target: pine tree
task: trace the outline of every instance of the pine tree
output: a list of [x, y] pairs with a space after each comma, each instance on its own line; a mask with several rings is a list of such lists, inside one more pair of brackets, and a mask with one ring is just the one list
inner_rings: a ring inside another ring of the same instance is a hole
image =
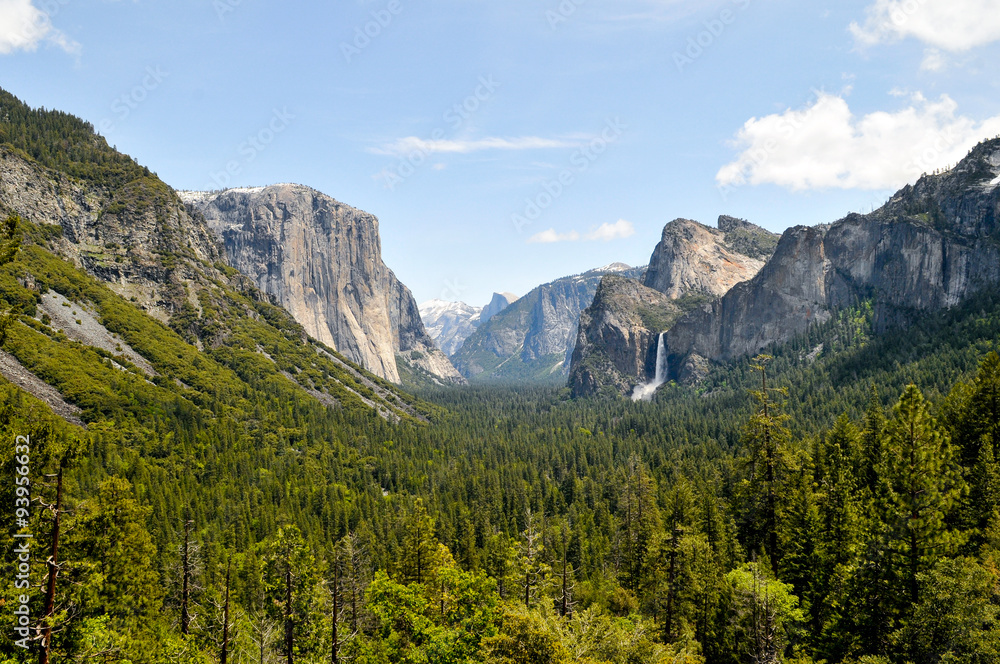
[[771, 399], [772, 392], [784, 397], [788, 390], [769, 388], [767, 381], [767, 365], [772, 357], [760, 354], [754, 360], [752, 368], [761, 374], [761, 390], [750, 391], [759, 406], [744, 428], [743, 441], [749, 452], [750, 480], [753, 497], [753, 510], [758, 513], [754, 520], [760, 537], [760, 543], [770, 562], [772, 573], [777, 575], [780, 566], [779, 535], [778, 517], [782, 483], [788, 466], [787, 451], [791, 435], [786, 423], [790, 417], [781, 412], [780, 404]]
[[964, 489], [960, 468], [948, 435], [931, 415], [919, 388], [911, 384], [904, 392], [894, 410], [894, 416], [887, 426], [886, 435], [887, 452], [885, 463], [885, 476], [889, 491], [889, 509], [886, 520], [890, 528], [892, 562], [897, 576], [907, 590], [909, 603], [915, 604], [920, 601], [918, 575], [932, 567], [936, 560], [955, 551], [960, 541], [959, 534], [948, 529], [946, 518], [956, 505]]

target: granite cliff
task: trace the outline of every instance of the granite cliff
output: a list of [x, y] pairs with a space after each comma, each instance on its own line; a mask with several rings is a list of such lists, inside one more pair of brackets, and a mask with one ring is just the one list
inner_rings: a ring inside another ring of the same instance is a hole
[[377, 218], [301, 185], [284, 184], [257, 188], [234, 189], [217, 192], [178, 192], [183, 200], [203, 217], [222, 242], [227, 261], [285, 308], [315, 338], [381, 377], [399, 384], [403, 377], [426, 378], [438, 383], [464, 383], [463, 379], [426, 333], [414, 297], [382, 260]]
[[655, 370], [657, 338], [660, 331], [681, 315], [682, 310], [670, 296], [640, 284], [637, 280], [615, 275], [607, 275], [601, 280], [592, 304], [581, 313], [577, 338], [573, 353], [569, 385], [574, 395], [588, 395], [603, 392], [622, 394], [628, 392], [636, 384], [638, 377], [649, 375]]
[[[59, 414], [76, 423], [99, 417], [107, 404], [126, 403], [133, 408], [153, 390], [175, 390], [172, 395], [161, 394], [152, 400], [179, 404], [204, 390], [189, 403], [197, 409], [212, 401], [210, 375], [231, 386], [240, 380], [248, 391], [263, 389], [295, 399], [313, 399], [324, 407], [375, 412], [388, 419], [426, 419], [427, 409], [392, 385], [309, 338], [301, 326], [246, 277], [225, 263], [224, 250], [200, 214], [190, 209], [156, 174], [108, 145], [89, 124], [66, 113], [31, 108], [0, 89], [0, 218], [19, 217], [22, 242], [5, 289], [6, 297], [16, 296], [24, 313], [11, 329], [0, 362], [0, 374], [51, 405]], [[96, 402], [78, 386], [87, 380], [108, 400]], [[104, 365], [115, 367], [111, 375], [100, 375]], [[64, 352], [75, 357], [70, 373]], [[134, 377], [120, 382], [114, 372]], [[114, 391], [138, 389], [128, 396]]]
[[922, 314], [954, 306], [968, 296], [1000, 282], [1000, 138], [980, 144], [950, 172], [926, 176], [896, 193], [883, 207], [867, 215], [853, 214], [829, 225], [791, 228], [784, 233], [772, 258], [754, 279], [736, 286], [722, 298], [687, 315], [672, 327], [667, 338], [671, 375], [684, 381], [693, 379], [685, 370], [693, 358], [719, 362], [760, 351], [771, 343], [786, 341], [815, 323], [828, 320], [834, 310], [864, 299], [873, 301], [876, 332], [903, 327]]
[[420, 305], [420, 314], [428, 333], [438, 347], [448, 356], [454, 355], [461, 347], [466, 339], [491, 318], [502, 311], [519, 298], [511, 293], [494, 293], [490, 303], [483, 307], [475, 307], [462, 302], [447, 301], [438, 299], [431, 300]]
[[646, 268], [632, 268], [619, 262], [581, 274], [563, 278], [537, 287], [502, 310], [480, 326], [451, 358], [458, 370], [473, 382], [560, 382], [566, 378], [577, 335], [580, 313], [592, 302], [601, 278], [606, 274], [619, 274], [640, 277]]
[[[684, 314], [723, 295], [735, 285], [756, 275], [774, 248], [778, 236], [743, 220], [722, 215], [716, 229], [688, 219], [676, 219], [665, 225], [661, 238], [652, 255], [643, 283], [611, 276], [605, 277], [592, 304], [582, 314], [571, 365], [569, 383], [575, 397], [602, 392], [625, 393], [653, 376], [656, 365], [656, 351], [659, 334], [668, 329]], [[689, 367], [690, 372], [701, 370], [696, 357]]]

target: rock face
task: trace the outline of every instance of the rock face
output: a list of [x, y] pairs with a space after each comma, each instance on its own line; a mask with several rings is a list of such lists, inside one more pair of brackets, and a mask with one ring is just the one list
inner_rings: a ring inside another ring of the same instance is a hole
[[217, 241], [201, 221], [192, 217], [171, 189], [154, 177], [139, 179], [120, 189], [94, 187], [54, 170], [46, 169], [5, 148], [0, 148], [0, 209], [15, 211], [28, 222], [61, 227], [61, 235], [51, 240], [55, 248], [77, 266], [105, 281], [118, 293], [137, 302], [152, 316], [165, 323], [190, 297], [187, 286], [207, 279], [227, 280], [213, 265], [223, 255]]
[[452, 357], [455, 367], [470, 380], [481, 382], [531, 382], [554, 383], [563, 380], [567, 374], [576, 338], [581, 311], [591, 304], [602, 276], [611, 272], [640, 277], [646, 268], [633, 268], [619, 263], [577, 275], [563, 278], [536, 288], [481, 325]]
[[730, 217], [722, 217], [719, 229], [713, 229], [691, 220], [678, 219], [667, 224], [663, 231], [662, 238], [653, 253], [643, 284], [676, 300], [691, 293], [700, 293], [720, 297], [737, 283], [751, 279], [764, 265], [759, 248], [750, 255], [740, 252], [735, 243], [727, 241], [728, 234], [746, 236], [755, 231], [758, 236], [776, 241], [777, 237], [760, 228]]
[[655, 370], [657, 340], [661, 329], [683, 313], [676, 302], [668, 295], [647, 287], [635, 280], [616, 275], [607, 275], [601, 281], [592, 304], [580, 316], [579, 330], [573, 354], [569, 385], [574, 396], [590, 395], [605, 391], [619, 395], [630, 391], [640, 376], [651, 375]]
[[421, 317], [428, 333], [438, 347], [448, 356], [454, 355], [461, 347], [467, 338], [491, 318], [505, 309], [519, 298], [511, 293], [494, 293], [490, 303], [484, 307], [474, 307], [463, 302], [453, 302], [436, 299], [421, 304], [419, 308]]
[[516, 295], [509, 293], [494, 293], [490, 303], [482, 309], [479, 320], [479, 325], [485, 324], [493, 317], [503, 311], [518, 299]]
[[379, 376], [396, 383], [401, 382], [400, 362], [408, 369], [442, 382], [459, 383], [464, 381], [426, 333], [412, 294], [382, 261], [377, 218], [350, 207], [308, 187], [287, 184], [258, 188], [234, 189], [218, 192], [178, 192], [185, 202], [204, 216], [213, 232], [222, 240], [227, 262], [248, 277], [293, 315], [309, 334]]
[[660, 243], [655, 248], [642, 284], [611, 277], [605, 278], [592, 305], [582, 314], [570, 371], [569, 384], [575, 397], [604, 392], [627, 393], [637, 384], [648, 381], [654, 375], [656, 348], [660, 333], [669, 329], [683, 314], [719, 297], [741, 282], [751, 278], [762, 268], [777, 242], [778, 236], [745, 221], [722, 216], [717, 230], [687, 219], [676, 219], [665, 226]]
[[454, 354], [479, 325], [482, 312], [481, 308], [471, 306], [462, 302], [456, 302], [434, 299], [419, 305], [419, 311], [427, 332], [441, 351], [448, 355]]
[[971, 294], [1000, 284], [1000, 138], [979, 145], [958, 166], [946, 173], [925, 177], [899, 191], [885, 206], [868, 215], [853, 214], [827, 226], [791, 228], [785, 232], [773, 257], [753, 280], [738, 285], [720, 299], [684, 317], [667, 334], [672, 376], [686, 380], [684, 367], [700, 357], [717, 362], [760, 351], [769, 344], [785, 341], [806, 330], [811, 323], [828, 320], [835, 308], [851, 305], [857, 298], [874, 300], [876, 332], [909, 324], [915, 316], [953, 306]]

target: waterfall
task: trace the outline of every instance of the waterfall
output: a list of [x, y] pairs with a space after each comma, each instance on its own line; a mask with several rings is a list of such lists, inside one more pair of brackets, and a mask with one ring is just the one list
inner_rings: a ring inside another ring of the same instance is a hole
[[661, 333], [658, 338], [654, 378], [651, 382], [639, 384], [634, 388], [632, 396], [632, 401], [647, 401], [651, 400], [656, 390], [666, 382], [667, 378], [667, 356], [665, 338], [665, 333]]

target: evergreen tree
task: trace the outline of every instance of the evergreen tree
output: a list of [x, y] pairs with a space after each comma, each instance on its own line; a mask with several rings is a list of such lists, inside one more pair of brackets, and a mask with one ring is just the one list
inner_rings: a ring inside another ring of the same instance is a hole
[[891, 561], [895, 575], [906, 588], [909, 602], [916, 605], [920, 600], [918, 576], [932, 567], [937, 560], [956, 551], [961, 536], [947, 527], [946, 519], [956, 505], [964, 489], [961, 470], [947, 434], [929, 412], [928, 406], [917, 386], [909, 385], [894, 408], [894, 416], [887, 426], [886, 435], [887, 452], [884, 472], [889, 491], [889, 501], [886, 522], [889, 527]]
[[761, 389], [750, 391], [757, 403], [757, 409], [745, 426], [743, 434], [743, 442], [749, 454], [749, 460], [752, 519], [758, 544], [768, 558], [773, 573], [777, 575], [780, 563], [778, 516], [783, 483], [788, 466], [787, 451], [791, 435], [786, 423], [790, 417], [781, 412], [780, 404], [772, 399], [772, 392], [784, 397], [788, 390], [769, 388], [767, 380], [767, 365], [772, 358], [766, 355], [758, 355], [751, 367], [760, 374]]

